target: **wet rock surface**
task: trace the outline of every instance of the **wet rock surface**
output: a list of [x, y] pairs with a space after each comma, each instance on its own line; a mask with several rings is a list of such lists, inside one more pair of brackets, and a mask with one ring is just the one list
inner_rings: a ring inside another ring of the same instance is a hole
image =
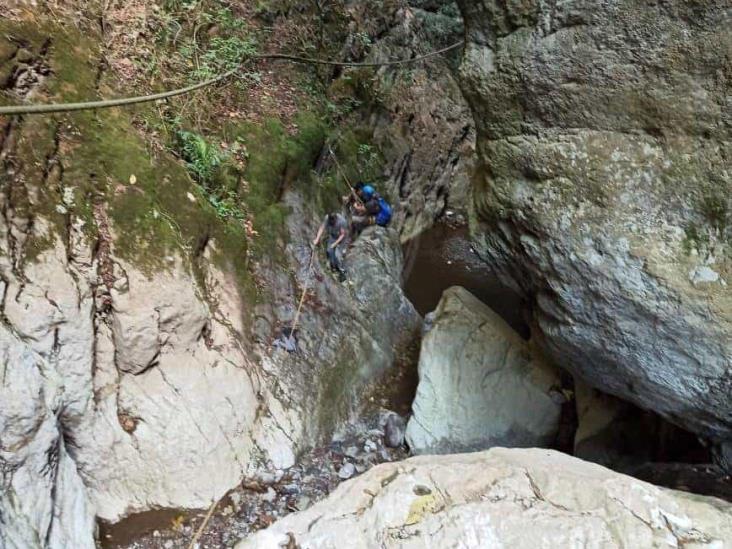
[[477, 129], [479, 164], [474, 188], [477, 222], [473, 230], [478, 252], [533, 303], [533, 333], [552, 357], [597, 388], [654, 411], [700, 435], [721, 441], [732, 438], [732, 401], [729, 397], [732, 366], [732, 296], [727, 286], [731, 265], [729, 216], [732, 185], [729, 168], [732, 143], [729, 84], [730, 56], [716, 53], [730, 50], [732, 11], [727, 1], [696, 3], [677, 1], [649, 5], [643, 2], [475, 2], [459, 1], [466, 24], [468, 42], [460, 71], [461, 85], [473, 111]]
[[549, 450], [496, 448], [486, 452], [446, 456], [421, 456], [393, 464], [384, 464], [341, 486], [325, 500], [302, 512], [290, 516], [237, 544], [237, 549], [272, 549], [290, 544], [305, 548], [436, 546], [489, 547], [498, 545], [515, 548], [587, 546], [626, 547], [677, 547], [685, 544], [703, 547], [721, 547], [732, 538], [732, 507], [720, 500], [665, 490], [592, 464]]
[[646, 463], [627, 469], [626, 473], [639, 479], [656, 485], [692, 493], [719, 498], [732, 503], [732, 477], [721, 468], [712, 464], [666, 463]]
[[[291, 513], [305, 510], [329, 495], [343, 480], [361, 475], [378, 463], [398, 461], [406, 457], [405, 447], [391, 448], [385, 444], [383, 424], [395, 413], [383, 410], [356, 424], [352, 424], [336, 435], [331, 443], [307, 452], [291, 468], [265, 470], [245, 479], [238, 487], [228, 492], [220, 502], [198, 540], [200, 549], [231, 547], [242, 538], [270, 525], [279, 519]], [[208, 510], [192, 511], [171, 509], [133, 517], [114, 525], [102, 524], [99, 545], [104, 549], [187, 549]]]

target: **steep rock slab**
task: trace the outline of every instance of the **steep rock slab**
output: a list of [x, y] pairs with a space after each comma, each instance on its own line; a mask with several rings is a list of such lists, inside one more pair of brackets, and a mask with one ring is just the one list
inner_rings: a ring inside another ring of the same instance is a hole
[[434, 324], [423, 340], [419, 362], [419, 384], [407, 430], [407, 442], [415, 453], [445, 453], [486, 449], [492, 446], [542, 446], [552, 443], [557, 433], [561, 405], [551, 397], [552, 388], [560, 386], [557, 371], [532, 352], [530, 345], [511, 329], [498, 315], [463, 288], [453, 287], [445, 291], [435, 313]]
[[298, 353], [264, 349], [261, 356], [266, 382], [275, 386], [285, 411], [303, 432], [290, 431], [289, 435], [305, 444], [321, 443], [324, 436], [330, 436], [334, 428], [358, 411], [363, 403], [364, 389], [377, 380], [398, 360], [404, 359], [418, 343], [421, 318], [401, 290], [402, 252], [397, 231], [378, 227], [368, 228], [350, 247], [345, 257], [349, 283], [340, 283], [329, 269], [324, 250], [318, 248], [310, 265], [311, 242], [322, 218], [313, 211], [314, 207], [295, 190], [285, 192], [283, 199], [291, 212], [287, 219], [288, 241], [285, 255], [295, 276], [290, 276], [275, 264], [263, 266], [262, 278], [267, 278], [269, 299], [257, 306], [258, 325], [255, 334], [265, 345], [281, 325], [292, 323], [303, 289], [307, 286], [308, 294], [298, 323]]
[[474, 191], [477, 218], [473, 228], [479, 251], [509, 283], [515, 284], [534, 304], [536, 334], [549, 354], [591, 385], [658, 413], [700, 434], [719, 440], [732, 439], [732, 294], [726, 286], [732, 274], [730, 216], [732, 137], [732, 105], [729, 94], [732, 70], [732, 9], [728, 1], [648, 3], [628, 0], [620, 2], [470, 2], [459, 2], [467, 25], [467, 46], [460, 72], [463, 89], [473, 110], [478, 132], [479, 169]]
[[665, 490], [560, 453], [546, 450], [496, 448], [486, 452], [445, 456], [421, 456], [398, 463], [382, 464], [356, 479], [343, 484], [327, 499], [302, 512], [291, 515], [238, 544], [237, 549], [267, 549], [295, 545], [302, 548], [439, 547], [485, 548], [586, 547], [724, 547], [732, 538], [732, 506], [721, 501]]
[[353, 286], [353, 295], [364, 315], [370, 333], [388, 352], [392, 363], [400, 353], [406, 353], [409, 346], [414, 343], [421, 326], [421, 318], [412, 304], [406, 297], [401, 287], [401, 279], [404, 262], [398, 233], [392, 228], [371, 227], [365, 230], [358, 238], [350, 250], [347, 265]]
[[94, 549], [94, 511], [76, 467], [65, 442], [61, 417], [64, 413], [62, 380], [49, 363], [4, 326], [0, 328], [0, 431], [0, 546], [9, 549], [24, 549], [33, 547]]

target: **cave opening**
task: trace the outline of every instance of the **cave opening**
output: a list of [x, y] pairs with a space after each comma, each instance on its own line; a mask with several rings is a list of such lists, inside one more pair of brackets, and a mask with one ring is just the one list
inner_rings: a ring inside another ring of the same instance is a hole
[[[711, 495], [732, 501], [732, 481], [717, 467], [712, 464], [711, 453], [705, 441], [654, 413], [593, 389], [580, 389], [581, 382], [576, 382], [568, 372], [562, 370], [560, 391], [565, 396], [557, 436], [551, 448], [591, 461], [658, 485], [705, 495]], [[516, 292], [501, 282], [490, 266], [477, 255], [470, 240], [468, 228], [465, 224], [441, 222], [403, 245], [404, 259], [403, 283], [405, 293], [420, 314], [430, 322], [430, 313], [435, 310], [444, 291], [451, 286], [462, 286], [494, 311], [526, 341], [530, 338], [530, 305]], [[410, 415], [418, 384], [418, 350], [416, 355], [399, 366], [398, 381], [386, 384], [387, 398], [397, 413]], [[593, 391], [593, 398], [589, 400], [595, 414], [607, 414], [608, 425], [581, 439], [580, 421], [586, 421], [585, 412], [578, 414], [577, 391]]]

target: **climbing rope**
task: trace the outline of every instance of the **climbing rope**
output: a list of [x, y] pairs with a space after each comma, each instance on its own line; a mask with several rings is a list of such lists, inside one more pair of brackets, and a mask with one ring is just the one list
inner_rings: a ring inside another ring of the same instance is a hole
[[302, 293], [290, 331], [290, 336], [293, 337], [299, 321], [302, 309], [310, 284], [315, 252], [315, 247], [311, 248], [309, 261], [306, 273], [306, 278]]
[[211, 518], [215, 509], [224, 496], [220, 499], [214, 500], [200, 526], [192, 538], [188, 547], [188, 549], [194, 549], [197, 547], [197, 543], [204, 530]]
[[358, 205], [364, 206], [362, 201], [356, 192], [345, 172], [342, 168], [340, 163], [337, 157], [333, 151], [331, 146], [328, 144], [328, 149], [330, 154], [335, 162], [336, 168], [345, 182], [348, 187], [351, 194], [355, 200]]
[[[193, 92], [197, 90], [229, 79], [243, 67], [245, 62], [243, 62], [236, 67], [224, 73], [199, 83], [182, 88], [156, 94], [132, 97], [85, 102], [46, 104], [0, 106], [0, 115], [44, 114], [94, 109], [124, 106], [161, 100]], [[463, 45], [463, 40], [445, 48], [412, 58], [380, 62], [345, 62], [303, 57], [279, 53], [253, 55], [246, 61], [260, 59], [283, 60], [297, 63], [347, 67], [374, 67], [391, 66], [415, 63], [453, 50]]]

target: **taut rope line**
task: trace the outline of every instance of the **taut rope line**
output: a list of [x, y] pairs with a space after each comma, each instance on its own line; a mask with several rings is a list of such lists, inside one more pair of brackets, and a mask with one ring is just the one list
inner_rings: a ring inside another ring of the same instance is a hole
[[[242, 68], [244, 61], [237, 67], [217, 76], [196, 84], [182, 88], [150, 95], [84, 102], [47, 104], [0, 106], [0, 115], [10, 115], [45, 114], [124, 106], [161, 100], [189, 93], [228, 79], [238, 72]], [[284, 60], [297, 63], [349, 67], [373, 67], [390, 66], [414, 63], [451, 51], [463, 45], [463, 40], [447, 47], [413, 58], [380, 62], [345, 62], [303, 57], [279, 53], [253, 55], [247, 60], [260, 59]]]

